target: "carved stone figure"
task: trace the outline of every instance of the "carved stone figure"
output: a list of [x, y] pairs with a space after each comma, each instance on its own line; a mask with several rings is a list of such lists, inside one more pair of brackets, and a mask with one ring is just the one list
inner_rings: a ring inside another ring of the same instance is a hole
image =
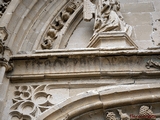
[[118, 109], [117, 110], [119, 113], [121, 120], [130, 120], [130, 118], [128, 114], [126, 113], [122, 113], [122, 110]]
[[94, 16], [95, 20], [94, 29], [94, 34], [103, 32], [116, 31], [122, 31], [127, 33], [129, 37], [130, 36], [131, 36], [132, 31], [132, 27], [125, 23], [123, 19], [123, 17], [119, 10], [120, 10], [120, 4], [118, 0], [97, 0], [99, 1], [91, 0], [84, 0], [84, 19], [87, 20], [91, 20]]
[[112, 112], [108, 112], [106, 116], [106, 120], [117, 120], [115, 114]]
[[45, 49], [51, 49], [52, 47], [52, 38], [48, 36], [49, 37], [45, 37], [45, 39], [44, 39], [42, 44], [41, 45], [42, 48]]

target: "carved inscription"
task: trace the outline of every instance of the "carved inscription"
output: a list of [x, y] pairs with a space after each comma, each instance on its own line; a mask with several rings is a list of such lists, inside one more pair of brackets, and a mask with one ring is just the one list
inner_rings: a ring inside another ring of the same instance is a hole
[[[42, 59], [38, 59], [28, 60], [22, 61], [21, 67], [26, 69], [22, 69], [21, 72], [21, 73], [26, 74], [46, 73], [53, 73], [51, 74], [58, 73], [75, 73], [80, 72], [82, 73], [88, 71], [99, 71], [99, 59], [96, 57], [81, 57], [79, 58], [77, 57], [73, 58], [60, 58]], [[19, 66], [19, 62], [17, 61], [13, 63], [15, 63], [15, 67], [16, 67], [15, 71], [13, 71], [13, 74], [17, 74], [20, 69]]]
[[[73, 57], [69, 56], [71, 57], [53, 57], [43, 59], [39, 59], [19, 60], [15, 60], [14, 63], [15, 70], [10, 74], [13, 75], [20, 75], [20, 73], [24, 75], [31, 75], [37, 74], [46, 75], [50, 74], [54, 75], [59, 74], [74, 74], [78, 75], [82, 74], [91, 73], [99, 74], [100, 71], [104, 73], [104, 75], [112, 75], [117, 74], [115, 75], [120, 75], [122, 74], [127, 76], [130, 75], [136, 75], [137, 73], [138, 72], [143, 74], [147, 69], [147, 68], [154, 67], [158, 68], [160, 65], [152, 60], [153, 61], [146, 61], [150, 59], [150, 57], [144, 56], [128, 56], [102, 57], [95, 56], [95, 57], [90, 56], [86, 57], [79, 57], [77, 56]], [[155, 60], [156, 56], [152, 58]], [[123, 72], [125, 73], [127, 74], [123, 74]]]

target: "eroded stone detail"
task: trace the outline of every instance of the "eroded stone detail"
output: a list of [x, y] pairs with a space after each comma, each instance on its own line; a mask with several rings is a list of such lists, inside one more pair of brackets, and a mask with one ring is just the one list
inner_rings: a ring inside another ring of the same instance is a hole
[[116, 116], [114, 112], [108, 112], [106, 116], [106, 120], [117, 120]]
[[119, 111], [120, 119], [123, 120], [130, 120], [130, 118], [128, 114], [127, 113], [123, 113], [121, 109], [117, 109], [118, 113]]
[[12, 0], [1, 0], [3, 1], [0, 5], [0, 19], [7, 8], [9, 4], [11, 1]]
[[[160, 29], [160, 18], [156, 17], [153, 21], [153, 31], [151, 35], [151, 37], [153, 41], [156, 46], [160, 46], [159, 35], [160, 37], [160, 31], [159, 33]], [[157, 14], [157, 16], [158, 16], [158, 15]]]
[[155, 68], [160, 69], [160, 63], [158, 62], [156, 62], [151, 59], [152, 60], [147, 61], [146, 66], [147, 69], [150, 69], [151, 67]]
[[144, 119], [149, 120], [155, 120], [158, 116], [159, 118], [159, 113], [155, 113], [157, 114], [153, 113], [153, 112], [150, 107], [146, 106], [147, 105], [142, 105], [139, 109], [139, 114], [138, 115], [132, 114], [128, 115], [130, 114], [124, 113], [123, 113], [121, 109], [117, 109], [119, 118], [117, 118], [115, 113], [113, 112], [108, 112], [106, 116], [106, 120], [120, 120], [118, 119], [123, 120], [140, 120]]
[[80, 5], [82, 2], [82, 0], [71, 0], [61, 12], [55, 17], [53, 21], [50, 25], [49, 29], [48, 29], [46, 34], [41, 45], [42, 49], [51, 49], [53, 45], [53, 42], [58, 39], [59, 40], [61, 36], [61, 34], [60, 36], [61, 31], [69, 19], [76, 10]]
[[6, 71], [11, 71], [13, 68], [13, 64], [14, 63], [10, 62], [9, 61], [10, 58], [9, 58], [12, 53], [12, 52], [8, 46], [5, 46], [5, 41], [6, 41], [8, 37], [8, 33], [5, 27], [0, 27], [0, 65], [5, 67], [6, 69]]
[[8, 38], [8, 34], [6, 28], [4, 27], [0, 27], [0, 54], [4, 55], [4, 52], [6, 48], [7, 50], [7, 46], [4, 45], [7, 38]]
[[42, 113], [46, 110], [50, 108], [50, 107], [54, 105], [53, 100], [52, 101], [53, 96], [49, 93], [49, 86], [45, 85], [41, 85], [39, 86], [16, 86], [15, 88], [13, 101], [13, 106], [12, 104], [10, 115], [11, 119], [15, 119], [19, 120], [24, 119], [30, 120], [34, 120], [35, 117]]

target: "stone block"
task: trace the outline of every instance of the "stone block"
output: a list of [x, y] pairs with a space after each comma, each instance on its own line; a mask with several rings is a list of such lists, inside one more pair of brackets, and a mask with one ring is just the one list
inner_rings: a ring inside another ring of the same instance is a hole
[[152, 2], [148, 3], [137, 3], [123, 4], [121, 11], [123, 13], [129, 12], [133, 13], [142, 12], [154, 12], [154, 10], [155, 12], [154, 7]]
[[4, 103], [0, 98], [0, 115], [1, 115], [3, 110], [4, 104]]
[[135, 42], [139, 47], [139, 49], [146, 49], [150, 47], [153, 47], [153, 43], [152, 40], [136, 40]]
[[158, 1], [160, 0], [138, 0], [138, 2], [146, 2], [144, 3], [149, 2]]
[[22, 17], [27, 9], [26, 6], [25, 6], [21, 3], [20, 3], [15, 11], [15, 14], [20, 17]]
[[155, 11], [160, 11], [160, 1], [155, 1], [153, 2], [155, 9]]
[[22, 24], [24, 30], [26, 30], [29, 26], [30, 23], [31, 25], [31, 21], [27, 16], [24, 20], [24, 24]]
[[27, 7], [29, 7], [33, 0], [22, 0], [22, 3]]
[[153, 12], [152, 15], [153, 22], [157, 22], [155, 21], [160, 19], [160, 12]]
[[134, 3], [138, 2], [138, 0], [119, 0], [121, 5], [122, 4]]
[[132, 26], [141, 25], [151, 25], [152, 21], [152, 18], [150, 13], [132, 13], [134, 14], [130, 13], [126, 13], [128, 14], [123, 14], [124, 19], [126, 22], [127, 23]]
[[[18, 17], [18, 16], [14, 14], [12, 17], [10, 22], [9, 23], [8, 28], [8, 32], [12, 32], [11, 33], [15, 30], [15, 28], [17, 25], [20, 19], [20, 17]], [[13, 25], [13, 23], [14, 23], [14, 24]]]
[[52, 96], [51, 101], [53, 104], [57, 104], [67, 99], [68, 97], [69, 99], [69, 89], [65, 89], [61, 88], [59, 89], [50, 89], [49, 92], [53, 97]]
[[94, 88], [78, 88], [76, 89], [71, 89], [69, 90], [69, 94], [70, 98], [72, 96], [74, 96], [80, 93], [88, 91]]
[[[141, 25], [133, 27], [135, 28], [136, 39], [139, 40], [150, 40], [151, 39], [152, 27], [151, 25]], [[143, 46], [143, 45], [142, 44], [142, 46]]]

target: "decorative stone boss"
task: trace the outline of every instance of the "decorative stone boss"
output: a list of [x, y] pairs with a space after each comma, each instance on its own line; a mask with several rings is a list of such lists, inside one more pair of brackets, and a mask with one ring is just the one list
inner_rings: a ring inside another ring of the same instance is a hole
[[[132, 27], [125, 22], [122, 15], [120, 11], [120, 2], [117, 0], [84, 0], [84, 9], [83, 13], [84, 17], [84, 20], [89, 21], [93, 18], [95, 18], [94, 29], [94, 33], [88, 46], [89, 47], [126, 47], [132, 47], [137, 48], [137, 47], [130, 38], [132, 33]], [[113, 42], [114, 41], [116, 42]]]

